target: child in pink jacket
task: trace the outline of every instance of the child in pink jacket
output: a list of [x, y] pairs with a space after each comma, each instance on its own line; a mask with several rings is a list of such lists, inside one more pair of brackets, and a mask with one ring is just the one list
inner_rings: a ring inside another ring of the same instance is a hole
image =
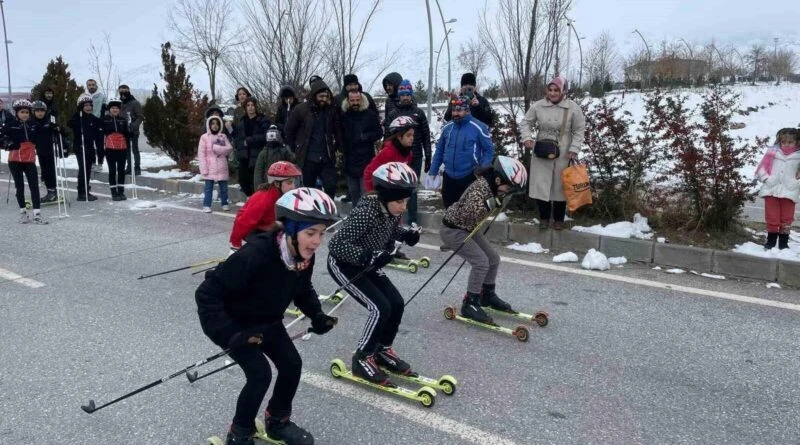
[[198, 148], [198, 155], [200, 172], [205, 181], [203, 211], [207, 213], [211, 212], [212, 199], [214, 182], [219, 183], [219, 193], [223, 210], [228, 212], [228, 181], [229, 177], [228, 164], [228, 156], [234, 149], [225, 134], [221, 131], [223, 123], [219, 116], [210, 116], [206, 123], [207, 132], [200, 137]]

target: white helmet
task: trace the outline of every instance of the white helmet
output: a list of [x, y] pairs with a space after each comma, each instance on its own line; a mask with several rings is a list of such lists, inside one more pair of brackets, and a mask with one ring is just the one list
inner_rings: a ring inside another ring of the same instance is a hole
[[30, 112], [32, 108], [32, 103], [29, 101], [25, 99], [18, 99], [13, 102], [12, 107], [15, 112], [19, 110], [20, 109], [28, 109]]
[[281, 140], [280, 133], [278, 129], [275, 125], [271, 125], [268, 130], [266, 134], [266, 141], [269, 142], [280, 142]]
[[393, 135], [399, 132], [407, 129], [416, 127], [417, 123], [414, 119], [408, 116], [399, 116], [393, 120], [390, 124], [389, 129], [389, 133]]

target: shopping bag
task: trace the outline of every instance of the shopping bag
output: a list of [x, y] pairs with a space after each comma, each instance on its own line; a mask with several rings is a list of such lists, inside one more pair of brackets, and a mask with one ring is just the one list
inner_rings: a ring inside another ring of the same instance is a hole
[[583, 206], [592, 204], [592, 200], [588, 170], [586, 166], [571, 159], [568, 165], [562, 172], [562, 181], [563, 189], [567, 202], [568, 211], [572, 212]]
[[430, 190], [437, 190], [441, 188], [442, 182], [442, 176], [433, 174], [427, 174], [425, 180], [425, 189]]

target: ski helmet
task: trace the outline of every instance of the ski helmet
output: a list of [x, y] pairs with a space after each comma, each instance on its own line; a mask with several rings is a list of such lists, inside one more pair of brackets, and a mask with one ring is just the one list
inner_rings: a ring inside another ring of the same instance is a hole
[[338, 219], [338, 211], [334, 201], [326, 194], [322, 191], [314, 188], [305, 187], [301, 187], [288, 192], [282, 195], [276, 203], [276, 215], [277, 219], [282, 221], [289, 220], [297, 222], [301, 222], [330, 225]]
[[277, 181], [282, 181], [290, 178], [302, 176], [302, 174], [298, 167], [293, 164], [293, 163], [285, 161], [279, 161], [272, 164], [267, 171], [267, 181], [270, 183]]
[[506, 156], [497, 156], [493, 164], [495, 173], [500, 176], [501, 180], [515, 189], [521, 189], [527, 184], [528, 175], [524, 165], [519, 161], [513, 158]]
[[414, 190], [417, 186], [418, 178], [414, 170], [406, 164], [401, 162], [389, 162], [380, 166], [373, 172], [372, 177], [373, 183], [377, 186], [392, 189], [403, 189]]
[[110, 98], [108, 102], [108, 108], [110, 108], [115, 106], [119, 108], [121, 108], [122, 102], [120, 99], [116, 98]]
[[43, 101], [39, 100], [32, 102], [32, 110], [36, 111], [37, 110], [47, 110], [47, 106], [46, 105]]
[[280, 137], [280, 133], [275, 125], [271, 125], [268, 130], [266, 134], [266, 141], [269, 142], [280, 142], [281, 138]]
[[83, 93], [78, 99], [77, 104], [78, 108], [82, 108], [84, 105], [88, 103], [93, 105], [93, 100], [91, 96], [87, 94]]
[[402, 132], [405, 132], [407, 129], [416, 127], [417, 123], [414, 119], [408, 116], [399, 116], [393, 120], [390, 124], [389, 129], [389, 133], [392, 135]]
[[18, 99], [13, 102], [12, 107], [15, 112], [21, 109], [27, 109], [31, 111], [32, 106], [31, 102], [25, 99]]

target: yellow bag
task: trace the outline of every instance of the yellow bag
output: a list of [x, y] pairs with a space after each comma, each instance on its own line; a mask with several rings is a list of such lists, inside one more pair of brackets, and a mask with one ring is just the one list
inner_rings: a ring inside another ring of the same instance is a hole
[[586, 165], [578, 163], [575, 160], [571, 159], [568, 166], [562, 172], [562, 181], [563, 189], [567, 202], [568, 211], [572, 212], [583, 206], [592, 204], [592, 198], [590, 186], [588, 170]]

